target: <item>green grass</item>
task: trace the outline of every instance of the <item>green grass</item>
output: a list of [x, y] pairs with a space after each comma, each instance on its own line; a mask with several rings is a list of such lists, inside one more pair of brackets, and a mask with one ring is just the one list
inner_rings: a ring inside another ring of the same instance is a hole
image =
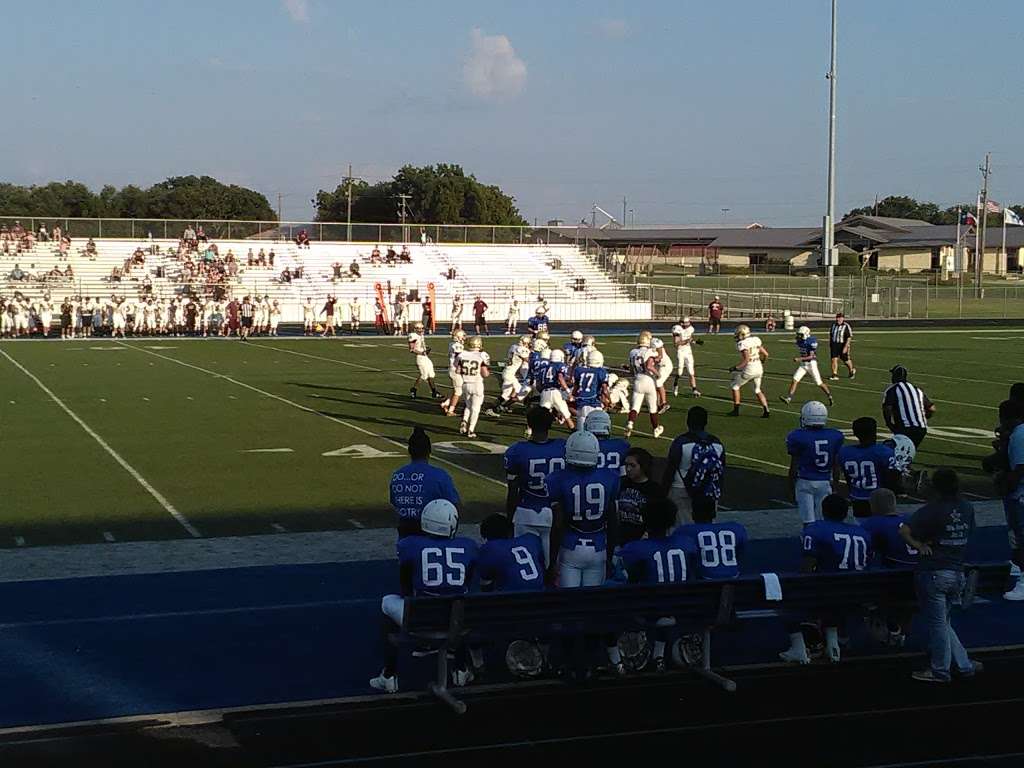
[[[466, 501], [466, 518], [474, 520], [503, 507], [504, 487], [500, 451], [521, 436], [524, 421], [517, 412], [498, 421], [482, 416], [478, 431], [486, 446], [460, 441], [457, 419], [446, 419], [432, 400], [410, 400], [408, 390], [415, 371], [402, 339], [310, 340], [280, 338], [249, 343], [176, 339], [54, 342], [1, 342], [0, 349], [41, 381], [205, 537], [392, 525], [387, 499], [387, 477], [405, 458], [404, 443], [413, 425], [424, 424], [438, 446], [435, 458], [444, 459]], [[0, 435], [7, 450], [0, 546], [103, 541], [106, 533], [119, 541], [186, 537], [190, 535], [165, 507], [11, 361], [0, 354]], [[891, 364], [902, 361], [940, 409], [932, 426], [951, 432], [929, 435], [918, 457], [922, 466], [950, 465], [963, 470], [969, 492], [989, 497], [991, 490], [976, 462], [989, 449], [985, 435], [961, 430], [990, 430], [1009, 383], [1020, 377], [1022, 331], [986, 329], [959, 333], [858, 331], [854, 351], [859, 370], [857, 380], [836, 382], [835, 422], [844, 428], [858, 415], [879, 415], [879, 399]], [[777, 402], [793, 371], [791, 336], [781, 334], [764, 338], [771, 353], [766, 388], [773, 402], [773, 419], [761, 421], [748, 390], [742, 419], [728, 419], [727, 368], [735, 359], [731, 336], [710, 337], [697, 352], [698, 375], [705, 397], [699, 402], [712, 412], [711, 429], [724, 439], [731, 458], [723, 504], [735, 508], [771, 508], [786, 498], [784, 435], [796, 425], [800, 402], [817, 396], [814, 386], [804, 381], [792, 406]], [[624, 357], [632, 337], [608, 337], [599, 342], [610, 365]], [[680, 396], [664, 419], [668, 436], [679, 432], [690, 397]], [[667, 453], [669, 441], [635, 433], [633, 442], [661, 458]], [[499, 360], [510, 342], [500, 337], [488, 341], [488, 350]], [[440, 354], [434, 355], [442, 383], [447, 383]], [[288, 453], [246, 453], [254, 449], [283, 449]], [[642, 415], [637, 431], [649, 433], [647, 417]], [[496, 378], [488, 382], [488, 401], [498, 387]], [[370, 450], [374, 458], [355, 458], [353, 454]], [[323, 455], [346, 448], [349, 455]]]

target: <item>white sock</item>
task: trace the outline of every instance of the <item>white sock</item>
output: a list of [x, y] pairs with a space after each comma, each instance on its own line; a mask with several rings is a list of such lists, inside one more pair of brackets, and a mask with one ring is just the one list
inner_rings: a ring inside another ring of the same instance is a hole
[[830, 651], [834, 649], [838, 652], [839, 645], [838, 638], [838, 631], [836, 627], [826, 627], [824, 632], [827, 649]]
[[807, 651], [804, 637], [802, 632], [794, 632], [790, 634], [790, 650], [800, 655], [807, 656]]
[[664, 658], [665, 652], [665, 641], [655, 641], [653, 644], [653, 654], [656, 659], [660, 659]]
[[619, 650], [617, 646], [612, 646], [607, 648], [608, 657], [613, 665], [617, 665], [621, 663], [621, 655]]

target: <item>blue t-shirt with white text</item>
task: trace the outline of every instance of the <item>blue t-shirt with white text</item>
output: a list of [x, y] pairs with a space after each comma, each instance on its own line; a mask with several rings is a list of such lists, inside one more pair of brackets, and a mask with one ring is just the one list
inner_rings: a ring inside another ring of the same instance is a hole
[[460, 497], [449, 474], [444, 470], [425, 461], [414, 461], [394, 471], [390, 483], [390, 501], [400, 520], [418, 521], [424, 505], [437, 499], [446, 499], [456, 506], [460, 506]]

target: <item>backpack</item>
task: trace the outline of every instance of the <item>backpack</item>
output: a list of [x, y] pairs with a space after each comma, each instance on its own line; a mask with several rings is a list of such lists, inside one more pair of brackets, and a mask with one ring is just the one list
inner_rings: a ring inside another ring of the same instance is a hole
[[721, 495], [724, 466], [720, 456], [711, 442], [705, 439], [695, 442], [688, 471], [683, 479], [684, 485], [691, 498], [702, 496], [718, 500]]

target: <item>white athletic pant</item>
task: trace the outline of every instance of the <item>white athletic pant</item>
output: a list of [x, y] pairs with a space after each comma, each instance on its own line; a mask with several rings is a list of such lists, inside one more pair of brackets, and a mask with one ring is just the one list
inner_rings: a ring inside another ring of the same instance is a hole
[[484, 401], [484, 385], [482, 381], [478, 382], [470, 382], [468, 381], [463, 383], [463, 394], [465, 405], [462, 421], [467, 424], [468, 432], [474, 434], [480, 411]]
[[550, 563], [550, 537], [553, 519], [552, 510], [547, 507], [539, 511], [521, 507], [517, 507], [513, 515], [514, 535], [517, 537], [526, 533], [532, 533], [538, 536], [541, 540], [546, 565]]
[[514, 364], [506, 367], [502, 374], [502, 398], [506, 400], [518, 395], [523, 395], [523, 386], [518, 378], [519, 366]]
[[686, 374], [695, 375], [695, 366], [693, 353], [689, 346], [677, 347], [677, 373], [680, 377]]
[[583, 431], [586, 418], [591, 412], [603, 410], [603, 407], [597, 406], [583, 405], [585, 406], [579, 406], [577, 410], [578, 428], [579, 431]]
[[793, 382], [800, 382], [804, 376], [809, 374], [816, 385], [822, 385], [822, 379], [819, 371], [818, 364], [816, 360], [801, 363], [793, 374]]
[[616, 387], [612, 387], [609, 393], [610, 400], [613, 405], [617, 403], [621, 405], [622, 409], [628, 411], [630, 408], [630, 403], [627, 386], [617, 386]]
[[427, 355], [415, 355], [417, 368], [420, 378], [425, 379], [435, 379], [435, 372], [433, 363]]
[[750, 362], [741, 370], [734, 372], [733, 376], [732, 389], [736, 391], [749, 382], [753, 382], [753, 389], [755, 394], [761, 393], [761, 384], [763, 373], [763, 365], [759, 362]]
[[569, 409], [559, 389], [548, 389], [540, 393], [540, 406], [555, 411], [565, 419], [569, 419], [571, 416]]
[[404, 599], [399, 595], [393, 594], [383, 595], [381, 606], [382, 613], [387, 616], [401, 628], [404, 616]]
[[604, 582], [606, 573], [606, 554], [603, 550], [599, 551], [591, 545], [578, 544], [574, 549], [561, 548], [559, 559], [559, 588], [569, 588], [599, 586]]
[[453, 390], [453, 394], [457, 394], [461, 396], [464, 386], [463, 377], [455, 369], [449, 369], [449, 376]]
[[795, 485], [795, 495], [798, 509], [803, 523], [806, 524], [822, 520], [822, 513], [821, 509], [823, 499], [832, 492], [831, 483], [827, 480], [817, 480], [797, 479]]
[[646, 402], [649, 413], [656, 413], [658, 408], [656, 381], [652, 377], [646, 374], [641, 374], [634, 377], [633, 391], [630, 406], [630, 411], [640, 412], [642, 405]]

